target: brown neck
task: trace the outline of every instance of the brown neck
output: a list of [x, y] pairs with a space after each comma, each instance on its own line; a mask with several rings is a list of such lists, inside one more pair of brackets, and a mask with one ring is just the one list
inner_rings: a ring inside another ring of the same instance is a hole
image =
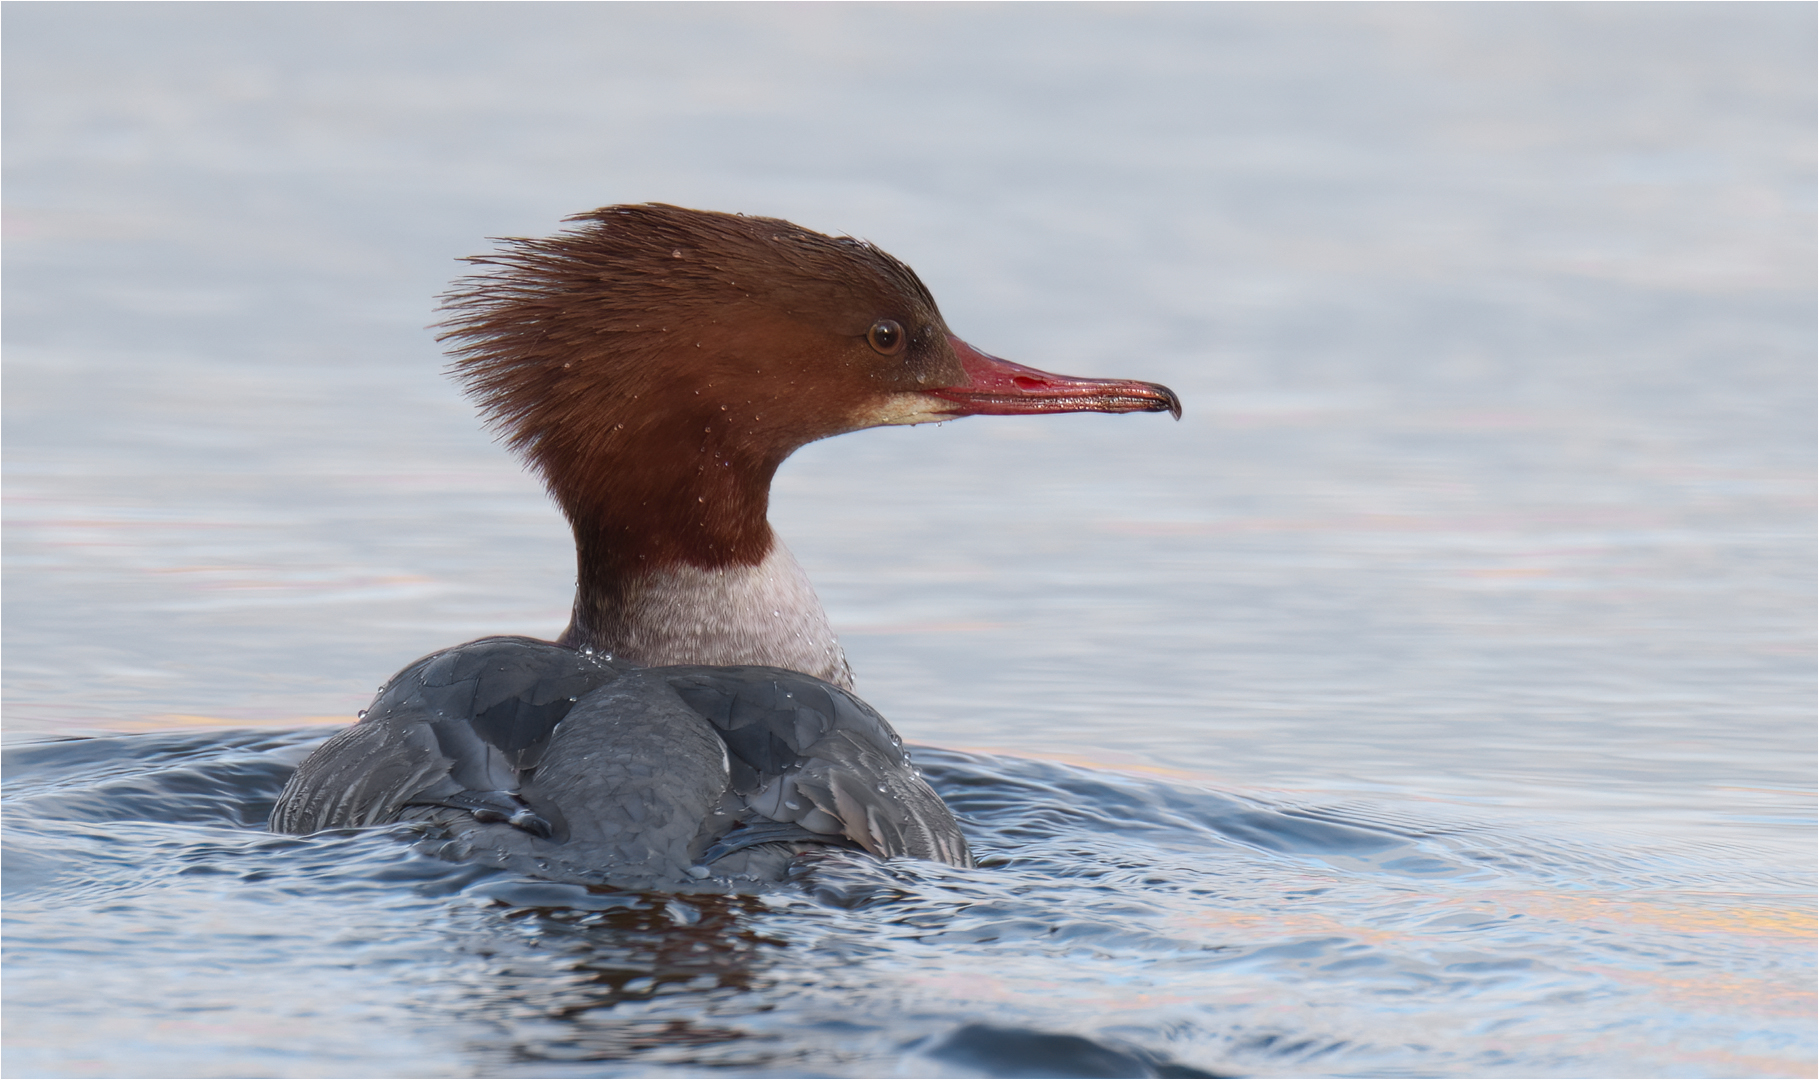
[[[626, 638], [630, 626], [651, 616], [639, 610], [648, 581], [682, 568], [710, 571], [756, 566], [769, 556], [776, 542], [767, 519], [769, 487], [782, 456], [750, 453], [714, 429], [713, 418], [703, 416], [700, 423], [668, 423], [660, 430], [628, 430], [632, 425], [611, 427], [586, 462], [557, 460], [559, 448], [545, 446], [541, 461], [574, 532], [577, 552], [577, 590], [572, 621], [563, 643], [610, 651]], [[694, 613], [674, 612], [677, 620], [697, 617]]]

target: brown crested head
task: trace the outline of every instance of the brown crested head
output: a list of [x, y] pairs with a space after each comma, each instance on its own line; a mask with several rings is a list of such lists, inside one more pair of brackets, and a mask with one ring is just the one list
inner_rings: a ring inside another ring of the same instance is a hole
[[646, 204], [603, 208], [570, 219], [571, 227], [547, 239], [506, 239], [495, 253], [467, 260], [481, 268], [446, 295], [442, 340], [452, 342], [452, 372], [507, 441], [537, 469], [575, 527], [584, 580], [590, 569], [608, 576], [680, 562], [706, 567], [759, 562], [773, 542], [765, 519], [771, 475], [792, 451], [813, 440], [865, 427], [939, 420], [977, 413], [1180, 410], [1173, 393], [1148, 383], [1072, 379], [1006, 363], [972, 349], [949, 332], [929, 291], [908, 267], [867, 242], [823, 235], [781, 220]]
[[446, 298], [442, 340], [455, 342], [453, 371], [507, 441], [537, 469], [578, 530], [608, 517], [622, 549], [658, 540], [653, 550], [625, 552], [645, 562], [756, 562], [769, 547], [764, 515], [771, 475], [785, 457], [806, 442], [871, 424], [894, 396], [918, 386], [956, 382], [961, 376], [935, 301], [910, 269], [868, 243], [818, 234], [780, 220], [644, 205], [604, 208], [570, 219], [574, 226], [547, 239], [508, 239], [497, 253], [469, 259], [483, 271], [463, 279]]

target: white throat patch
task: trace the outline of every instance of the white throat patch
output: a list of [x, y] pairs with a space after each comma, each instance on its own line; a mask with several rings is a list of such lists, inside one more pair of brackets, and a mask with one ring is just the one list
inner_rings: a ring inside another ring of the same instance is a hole
[[644, 666], [693, 664], [778, 666], [812, 675], [851, 690], [852, 671], [809, 580], [785, 545], [777, 539], [767, 557], [758, 565], [713, 569], [682, 566], [648, 574], [629, 589], [618, 640], [598, 642], [598, 646], [618, 659]]

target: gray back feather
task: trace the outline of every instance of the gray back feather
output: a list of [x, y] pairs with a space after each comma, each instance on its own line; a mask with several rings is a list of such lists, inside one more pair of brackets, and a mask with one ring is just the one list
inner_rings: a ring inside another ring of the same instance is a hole
[[[433, 654], [409, 666], [385, 686], [360, 723], [328, 740], [302, 764], [270, 816], [273, 830], [291, 833], [428, 818], [448, 828], [456, 851], [544, 876], [625, 883], [685, 882], [763, 864], [774, 877], [802, 844], [852, 845], [884, 857], [903, 855], [969, 867], [973, 859], [950, 811], [911, 766], [891, 725], [851, 693], [808, 675], [772, 667], [627, 668], [569, 648], [523, 638], [490, 638]], [[782, 857], [754, 858], [760, 848], [778, 849]]]

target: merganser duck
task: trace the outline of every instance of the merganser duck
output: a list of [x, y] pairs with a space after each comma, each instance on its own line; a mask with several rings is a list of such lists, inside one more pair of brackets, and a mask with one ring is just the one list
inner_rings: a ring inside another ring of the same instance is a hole
[[1167, 411], [1180, 418], [1179, 398], [1158, 383], [1057, 376], [983, 354], [949, 332], [930, 293], [910, 268], [867, 242], [823, 235], [784, 221], [649, 204], [607, 207], [569, 219], [573, 227], [546, 239], [507, 239], [445, 298], [452, 369], [493, 427], [542, 477], [576, 536], [578, 585], [569, 626], [554, 643], [519, 637], [489, 637], [421, 658], [387, 683], [356, 725], [330, 738], [303, 762], [275, 804], [269, 827], [288, 834], [414, 820], [446, 837], [445, 852], [560, 880], [670, 889], [780, 880], [796, 855], [829, 845], [968, 866], [973, 859], [951, 811], [913, 769], [892, 726], [852, 693], [852, 671], [810, 582], [766, 520], [770, 483], [781, 462], [807, 442], [865, 428], [988, 414]]

